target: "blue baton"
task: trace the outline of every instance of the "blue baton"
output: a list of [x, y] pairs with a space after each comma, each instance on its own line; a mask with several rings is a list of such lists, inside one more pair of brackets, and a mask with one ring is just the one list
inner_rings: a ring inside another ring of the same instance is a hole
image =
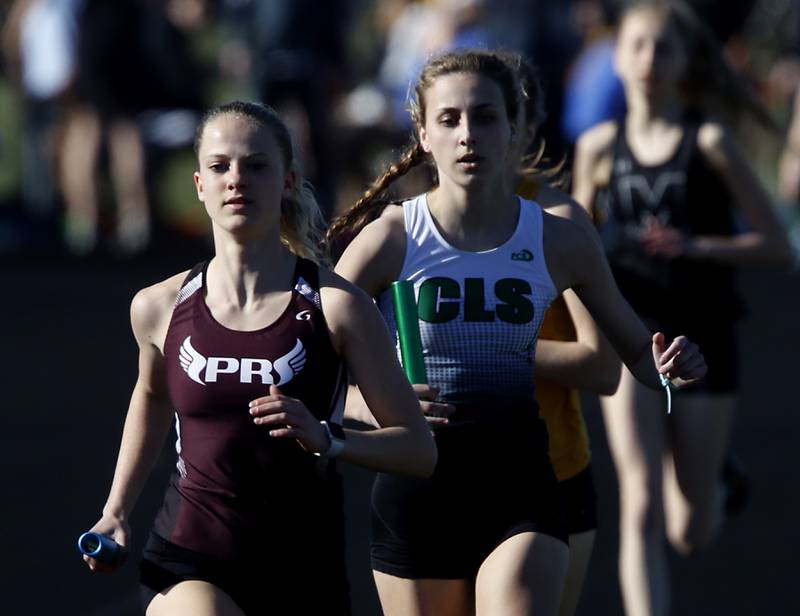
[[117, 562], [120, 554], [120, 546], [112, 539], [102, 534], [90, 531], [82, 534], [78, 539], [78, 549], [84, 554], [108, 564], [113, 564]]

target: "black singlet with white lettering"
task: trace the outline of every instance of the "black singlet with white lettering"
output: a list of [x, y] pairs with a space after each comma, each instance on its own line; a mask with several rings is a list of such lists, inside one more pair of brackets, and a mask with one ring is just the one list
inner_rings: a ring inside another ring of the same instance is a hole
[[[331, 469], [320, 472], [320, 458], [304, 451], [294, 439], [271, 438], [268, 427], [255, 425], [247, 407], [250, 400], [269, 394], [269, 384], [276, 384], [284, 395], [300, 399], [317, 419], [341, 423], [346, 383], [344, 364], [332, 346], [320, 302], [317, 265], [298, 257], [288, 306], [273, 324], [255, 331], [233, 331], [215, 320], [205, 302], [206, 262], [193, 267], [179, 292], [165, 342], [164, 353], [169, 394], [176, 411], [178, 461], [153, 531], [173, 544], [224, 559], [249, 558], [267, 553], [279, 554], [282, 548], [301, 551], [307, 541], [314, 542], [316, 534], [341, 521], [340, 477]], [[342, 529], [331, 527], [329, 532], [338, 533]]]
[[691, 113], [684, 123], [683, 137], [673, 156], [659, 165], [642, 165], [631, 151], [623, 124], [619, 126], [615, 143], [612, 175], [608, 186], [600, 195], [599, 207], [605, 208], [608, 218], [601, 232], [610, 265], [622, 293], [640, 315], [660, 320], [664, 316], [688, 315], [687, 311], [700, 311], [707, 315], [734, 320], [742, 315], [743, 307], [735, 286], [733, 267], [721, 264], [684, 258], [669, 259], [647, 254], [638, 239], [648, 217], [654, 217], [663, 223], [675, 227], [688, 236], [730, 236], [738, 232], [732, 208], [732, 195], [718, 173], [712, 169], [696, 143], [702, 120]]

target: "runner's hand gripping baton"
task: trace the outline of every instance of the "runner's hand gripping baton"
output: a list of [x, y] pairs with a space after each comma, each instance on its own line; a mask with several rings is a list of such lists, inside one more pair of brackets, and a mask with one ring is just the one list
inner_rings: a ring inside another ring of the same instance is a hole
[[428, 382], [424, 361], [419, 327], [417, 307], [414, 291], [413, 283], [406, 280], [392, 282], [392, 292], [396, 323], [400, 345], [402, 364], [407, 377], [412, 384], [427, 384]]
[[78, 548], [82, 553], [105, 563], [112, 565], [118, 561], [121, 552], [119, 544], [103, 534], [89, 531], [82, 534], [78, 540]]

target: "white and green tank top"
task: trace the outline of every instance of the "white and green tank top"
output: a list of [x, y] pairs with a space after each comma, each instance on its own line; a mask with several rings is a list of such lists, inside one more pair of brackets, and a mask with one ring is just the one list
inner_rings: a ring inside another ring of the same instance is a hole
[[[429, 383], [440, 390], [440, 398], [451, 403], [476, 403], [488, 398], [534, 401], [533, 360], [536, 340], [546, 310], [557, 294], [544, 259], [542, 210], [537, 203], [520, 199], [520, 212], [516, 230], [505, 243], [493, 249], [479, 252], [463, 251], [448, 244], [435, 226], [424, 194], [403, 203], [407, 243], [400, 278], [413, 282], [417, 299], [421, 337]], [[382, 293], [376, 301], [396, 341], [397, 336], [391, 290]]]

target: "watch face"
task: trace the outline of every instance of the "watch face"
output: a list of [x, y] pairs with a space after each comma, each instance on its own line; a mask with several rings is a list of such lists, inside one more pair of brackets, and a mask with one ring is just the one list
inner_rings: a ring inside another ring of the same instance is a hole
[[321, 421], [320, 423], [324, 428], [328, 438], [329, 443], [326, 451], [316, 452], [313, 454], [318, 457], [333, 458], [338, 456], [344, 448], [345, 438], [343, 427], [338, 424]]

